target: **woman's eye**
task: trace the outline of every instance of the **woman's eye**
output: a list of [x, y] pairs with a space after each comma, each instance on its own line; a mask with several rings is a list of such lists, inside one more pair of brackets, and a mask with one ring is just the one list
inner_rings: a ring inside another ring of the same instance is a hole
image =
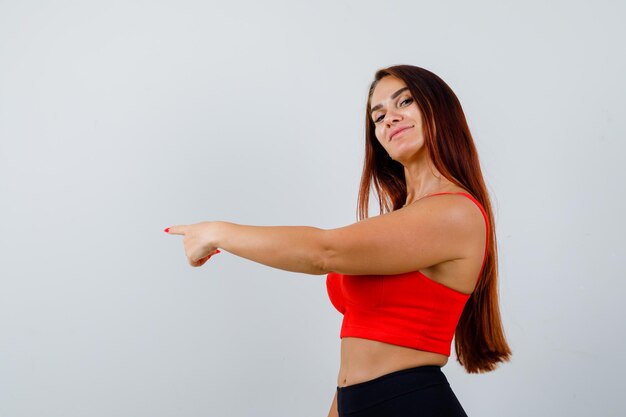
[[[414, 100], [411, 98], [407, 98], [400, 103], [401, 104], [402, 104], [406, 102], [410, 103]], [[374, 123], [378, 123], [384, 115], [381, 115], [381, 116], [377, 118], [374, 122]]]

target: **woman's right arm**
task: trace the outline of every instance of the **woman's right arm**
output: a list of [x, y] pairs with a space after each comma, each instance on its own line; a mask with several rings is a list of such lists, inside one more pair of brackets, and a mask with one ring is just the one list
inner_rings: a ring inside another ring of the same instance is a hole
[[335, 395], [330, 409], [329, 412], [328, 417], [337, 417], [339, 416], [338, 412], [337, 403], [337, 391], [335, 391]]

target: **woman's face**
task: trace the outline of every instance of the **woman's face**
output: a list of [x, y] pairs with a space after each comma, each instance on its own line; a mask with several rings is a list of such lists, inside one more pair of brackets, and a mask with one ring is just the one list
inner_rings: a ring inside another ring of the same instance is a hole
[[424, 141], [422, 125], [422, 115], [406, 84], [401, 80], [392, 76], [386, 76], [379, 81], [374, 90], [370, 101], [372, 110], [370, 116], [375, 126], [375, 134], [378, 140], [392, 158], [397, 161], [404, 163], [409, 161], [418, 151], [424, 147]]

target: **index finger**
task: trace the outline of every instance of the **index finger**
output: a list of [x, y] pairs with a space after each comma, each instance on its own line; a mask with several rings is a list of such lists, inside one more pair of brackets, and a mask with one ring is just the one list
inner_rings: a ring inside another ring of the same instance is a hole
[[182, 225], [179, 225], [175, 226], [171, 226], [163, 230], [167, 233], [177, 235], [184, 235], [185, 233], [186, 226]]

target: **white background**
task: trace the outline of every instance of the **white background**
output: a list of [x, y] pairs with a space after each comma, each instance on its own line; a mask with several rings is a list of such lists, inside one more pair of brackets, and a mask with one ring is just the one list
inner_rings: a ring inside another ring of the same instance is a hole
[[366, 91], [377, 69], [396, 64], [420, 65], [442, 77], [460, 98], [474, 137], [495, 211], [500, 258], [501, 314], [514, 357], [489, 374], [466, 374], [453, 355], [443, 370], [469, 416], [622, 416], [624, 363], [624, 180], [626, 63], [623, 52], [625, 4], [617, 1], [420, 2], [410, 1], [269, 1], [217, 2], [195, 1], [14, 1], [0, 1], [0, 417], [326, 416], [335, 392], [339, 358], [341, 316], [326, 297], [325, 277], [281, 271], [223, 252], [198, 269], [188, 266], [180, 236], [167, 236], [164, 227], [214, 219], [254, 225], [305, 225], [328, 229], [355, 223], [357, 190], [362, 167]]

